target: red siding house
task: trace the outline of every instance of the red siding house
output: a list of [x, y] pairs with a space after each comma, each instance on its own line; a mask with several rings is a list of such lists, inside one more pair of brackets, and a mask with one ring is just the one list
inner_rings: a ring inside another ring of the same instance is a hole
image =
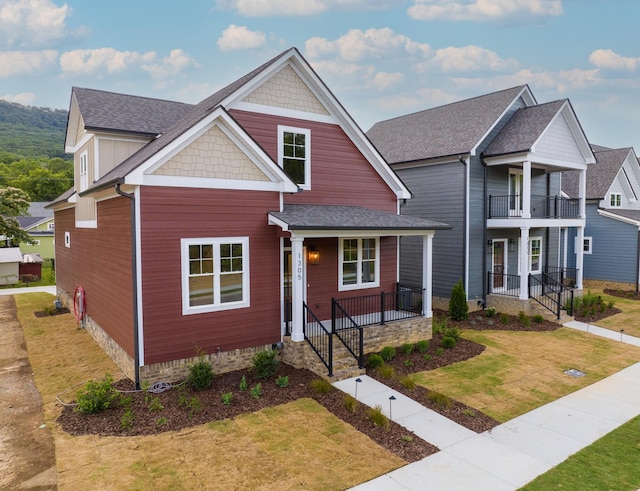
[[[333, 359], [340, 350], [347, 352], [356, 368], [362, 363], [362, 351], [379, 349], [380, 344], [422, 339], [431, 335], [431, 245], [434, 231], [445, 224], [398, 214], [410, 193], [298, 51], [293, 47], [196, 105], [79, 88], [72, 89], [65, 148], [75, 156], [75, 187], [54, 201], [58, 292], [60, 298], [80, 311], [79, 321], [134, 382], [176, 380], [188, 374], [187, 365], [200, 351], [207, 354], [219, 372], [250, 366], [252, 356], [259, 350], [278, 349], [284, 361], [333, 376]], [[400, 236], [422, 236], [424, 281], [416, 289], [398, 284], [398, 241]]]

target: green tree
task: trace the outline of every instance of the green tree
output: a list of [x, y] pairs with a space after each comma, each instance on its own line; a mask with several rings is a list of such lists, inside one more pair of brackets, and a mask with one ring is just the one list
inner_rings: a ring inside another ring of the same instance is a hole
[[73, 179], [64, 173], [54, 173], [47, 168], [40, 167], [29, 171], [28, 174], [19, 177], [10, 182], [11, 185], [21, 189], [28, 193], [31, 201], [51, 201], [69, 188], [73, 183]]
[[25, 242], [33, 245], [34, 242], [24, 230], [20, 226], [16, 217], [28, 215], [29, 203], [29, 197], [23, 190], [11, 187], [0, 188], [0, 234], [13, 242]]
[[465, 320], [468, 316], [468, 305], [466, 299], [466, 294], [461, 280], [459, 280], [452, 289], [449, 305], [449, 315], [454, 320]]

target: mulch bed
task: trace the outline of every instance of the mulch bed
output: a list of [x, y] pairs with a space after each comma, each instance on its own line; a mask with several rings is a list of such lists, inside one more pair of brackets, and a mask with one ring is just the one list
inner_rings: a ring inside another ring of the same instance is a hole
[[65, 307], [63, 307], [59, 309], [53, 309], [49, 311], [34, 311], [34, 315], [39, 318], [53, 316], [70, 313], [69, 309]]
[[608, 295], [626, 299], [640, 300], [640, 292], [633, 290], [608, 289], [604, 289], [604, 293]]

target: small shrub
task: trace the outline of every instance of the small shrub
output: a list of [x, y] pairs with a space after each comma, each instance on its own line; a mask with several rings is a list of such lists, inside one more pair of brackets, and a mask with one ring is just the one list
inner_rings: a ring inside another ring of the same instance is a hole
[[608, 307], [609, 309], [613, 309], [615, 304], [614, 303], [613, 301], [609, 301], [608, 303]]
[[403, 442], [410, 443], [414, 441], [413, 437], [412, 437], [409, 435], [402, 435], [401, 438]]
[[289, 377], [287, 376], [279, 376], [276, 380], [275, 382], [278, 387], [283, 388], [287, 387], [289, 383]]
[[540, 314], [535, 314], [533, 318], [534, 323], [538, 323], [539, 324], [544, 322], [544, 317]]
[[202, 402], [197, 396], [189, 397], [183, 392], [179, 396], [179, 405], [183, 406], [189, 413], [190, 416], [202, 410]]
[[471, 417], [475, 417], [477, 414], [478, 413], [474, 410], [469, 408], [465, 408], [462, 412], [465, 416]]
[[349, 412], [354, 413], [356, 412], [357, 404], [357, 400], [352, 396], [348, 394], [347, 393], [344, 397], [344, 403], [345, 407]]
[[379, 356], [381, 356], [383, 360], [388, 362], [389, 361], [393, 360], [396, 354], [396, 350], [394, 347], [390, 346], [386, 346], [384, 347], [383, 347], [379, 354]]
[[419, 353], [424, 353], [429, 350], [430, 344], [431, 343], [427, 340], [421, 340], [416, 343], [416, 347], [417, 347]]
[[226, 392], [221, 395], [221, 399], [223, 404], [226, 405], [231, 405], [231, 404], [233, 400], [233, 393], [231, 392]]
[[370, 421], [376, 426], [385, 429], [390, 429], [390, 422], [388, 417], [382, 413], [382, 409], [380, 405], [376, 405], [376, 406], [367, 410], [367, 416]]
[[167, 418], [165, 417], [160, 417], [156, 419], [156, 425], [159, 426], [163, 426], [167, 424], [168, 422]]
[[210, 387], [213, 381], [214, 375], [211, 362], [206, 359], [204, 352], [200, 351], [198, 353], [198, 360], [189, 366], [190, 374], [188, 380], [194, 390], [202, 390]]
[[124, 429], [129, 429], [133, 426], [134, 420], [135, 419], [133, 411], [131, 407], [127, 407], [127, 408], [121, 417], [120, 424], [121, 428]]
[[456, 343], [456, 339], [450, 336], [446, 336], [442, 338], [442, 347], [446, 349], [451, 349], [455, 347]]
[[370, 355], [367, 361], [367, 366], [372, 369], [376, 369], [380, 367], [384, 364], [384, 360], [382, 356], [377, 354], [373, 354], [371, 355]]
[[452, 289], [449, 305], [449, 315], [452, 319], [457, 321], [466, 320], [468, 316], [468, 306], [466, 300], [466, 294], [461, 280], [459, 280]]
[[425, 361], [430, 361], [432, 358], [430, 354], [425, 354], [423, 357]]
[[257, 383], [255, 386], [250, 389], [250, 394], [252, 398], [258, 399], [262, 396], [262, 392], [261, 383]]
[[414, 363], [409, 359], [405, 359], [404, 362], [405, 367], [413, 367], [414, 365]]
[[149, 404], [149, 409], [152, 411], [160, 411], [164, 409], [164, 407], [157, 396], [156, 396], [152, 398], [150, 403]]
[[442, 393], [435, 391], [429, 391], [427, 395], [427, 399], [441, 408], [449, 408], [453, 405], [452, 399], [448, 396]]
[[381, 377], [385, 379], [390, 379], [394, 378], [396, 374], [395, 369], [392, 365], [387, 364], [383, 364], [383, 365], [376, 369], [376, 371], [379, 375]]
[[240, 390], [244, 392], [245, 391], [246, 391], [248, 387], [245, 375], [243, 375], [239, 385]]
[[401, 350], [402, 351], [404, 355], [408, 356], [409, 355], [414, 351], [415, 347], [416, 346], [412, 343], [406, 343], [402, 345]]
[[495, 317], [497, 314], [497, 309], [494, 307], [488, 307], [485, 309], [485, 313], [486, 317]]
[[253, 368], [258, 379], [266, 379], [276, 373], [278, 364], [278, 360], [275, 358], [277, 353], [276, 351], [262, 351], [255, 354], [253, 358]]
[[442, 356], [444, 353], [444, 348], [441, 347], [437, 349], [435, 353], [438, 356]]
[[527, 317], [524, 311], [520, 310], [518, 314], [518, 320], [522, 323], [524, 323], [527, 318]]
[[311, 389], [315, 392], [319, 394], [325, 394], [330, 392], [335, 389], [328, 380], [321, 378], [318, 378], [311, 380], [310, 385]]
[[452, 327], [450, 328], [448, 327], [444, 330], [443, 335], [445, 337], [451, 337], [455, 339], [456, 341], [459, 339], [460, 335], [460, 330], [456, 327]]
[[415, 389], [417, 385], [413, 377], [409, 376], [404, 376], [400, 381], [400, 382], [406, 389], [411, 390]]
[[508, 324], [510, 321], [510, 317], [508, 314], [504, 313], [503, 312], [500, 316], [500, 322], [503, 324]]
[[101, 381], [90, 381], [85, 384], [84, 387], [77, 391], [76, 396], [77, 405], [74, 410], [84, 414], [93, 414], [107, 409], [119, 401], [119, 395], [112, 386], [113, 378], [108, 372]]
[[529, 317], [524, 317], [521, 321], [524, 327], [529, 328], [531, 320]]

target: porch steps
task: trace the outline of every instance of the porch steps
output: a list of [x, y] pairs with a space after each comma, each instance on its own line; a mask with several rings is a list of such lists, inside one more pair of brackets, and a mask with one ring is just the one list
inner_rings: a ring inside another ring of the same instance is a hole
[[297, 368], [304, 368], [309, 370], [317, 375], [333, 382], [356, 376], [365, 374], [366, 370], [358, 368], [357, 360], [353, 357], [339, 340], [334, 337], [333, 343], [333, 376], [329, 377], [327, 368], [320, 359], [307, 342], [300, 342], [294, 343], [285, 337], [284, 349], [287, 353], [283, 359]]
[[365, 374], [367, 370], [358, 368], [358, 362], [344, 346], [340, 340], [334, 337], [333, 344], [333, 377], [324, 377], [329, 379], [333, 382]]
[[561, 309], [560, 314], [560, 319], [558, 319], [556, 315], [545, 307], [534, 301], [530, 303], [530, 308], [532, 312], [529, 314], [532, 316], [538, 314], [542, 315], [544, 319], [556, 323], [563, 324], [570, 321], [574, 320], [573, 316], [568, 315], [566, 310]]

